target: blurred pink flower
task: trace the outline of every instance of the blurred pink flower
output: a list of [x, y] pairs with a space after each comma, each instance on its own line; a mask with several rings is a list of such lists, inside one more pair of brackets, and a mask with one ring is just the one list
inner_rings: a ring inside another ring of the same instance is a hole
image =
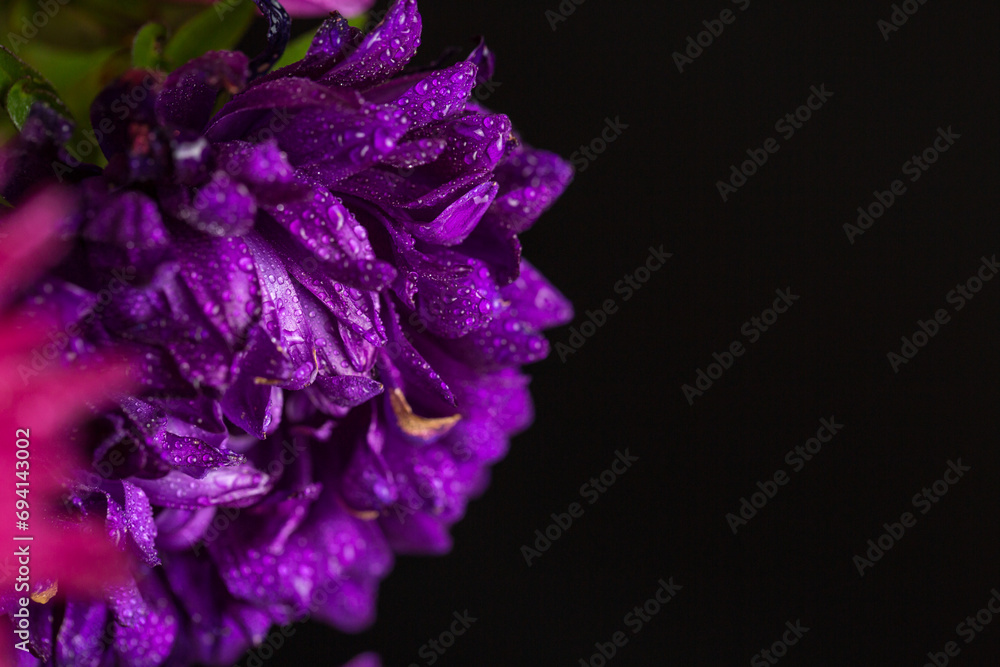
[[[69, 203], [60, 193], [43, 192], [0, 220], [0, 500], [0, 612], [13, 611], [22, 596], [44, 604], [59, 590], [96, 595], [108, 582], [117, 582], [128, 571], [126, 554], [108, 541], [106, 529], [97, 521], [74, 521], [53, 516], [66, 481], [81, 465], [81, 458], [67, 443], [66, 430], [86, 417], [108, 391], [126, 389], [124, 366], [102, 366], [83, 370], [64, 367], [55, 361], [41, 364], [39, 352], [50, 340], [51, 323], [29, 318], [9, 307], [17, 292], [63, 254], [64, 249], [57, 237], [57, 225], [69, 209]], [[30, 552], [30, 589], [15, 588], [21, 563], [14, 549], [27, 545]], [[28, 529], [17, 527], [14, 504], [22, 499], [27, 503]], [[14, 541], [15, 537], [31, 536], [31, 541]]]
[[[288, 13], [294, 17], [318, 17], [327, 15], [331, 12], [336, 11], [349, 18], [359, 15], [366, 11], [374, 4], [374, 0], [279, 0]], [[187, 2], [198, 2], [202, 4], [211, 4], [217, 0], [181, 0]]]

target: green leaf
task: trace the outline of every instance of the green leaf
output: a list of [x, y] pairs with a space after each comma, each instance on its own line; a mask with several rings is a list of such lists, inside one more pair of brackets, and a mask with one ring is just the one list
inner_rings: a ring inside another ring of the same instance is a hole
[[163, 47], [167, 29], [159, 23], [148, 23], [140, 29], [133, 40], [132, 55], [132, 67], [143, 69], [163, 69]]
[[3, 105], [18, 131], [22, 128], [32, 104], [37, 101], [48, 105], [68, 119], [73, 118], [66, 106], [48, 81], [4, 47], [0, 45], [0, 96], [3, 100]]
[[237, 45], [249, 26], [255, 11], [253, 3], [249, 0], [234, 0], [229, 0], [214, 5], [202, 11], [181, 26], [167, 44], [164, 52], [168, 65], [176, 67], [202, 55], [209, 51], [232, 49]]
[[37, 40], [22, 50], [23, 57], [40, 71], [45, 72], [48, 80], [77, 121], [79, 131], [86, 131], [89, 127], [89, 112], [92, 101], [103, 88], [129, 66], [129, 51], [113, 46], [86, 52], [64, 51]]
[[299, 61], [305, 57], [318, 29], [309, 31], [290, 41], [283, 55], [271, 69], [277, 69], [294, 63]]
[[62, 102], [52, 89], [44, 85], [40, 85], [29, 79], [20, 79], [10, 87], [5, 98], [5, 107], [16, 127], [21, 130], [27, 120], [32, 107], [37, 102], [41, 102], [47, 106], [58, 109]]
[[364, 13], [349, 19], [347, 23], [351, 26], [362, 30], [368, 25], [370, 18], [368, 13]]

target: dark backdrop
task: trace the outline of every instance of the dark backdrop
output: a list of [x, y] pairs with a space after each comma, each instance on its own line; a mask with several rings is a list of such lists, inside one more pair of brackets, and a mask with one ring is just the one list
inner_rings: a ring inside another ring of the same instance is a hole
[[[527, 255], [576, 305], [575, 331], [610, 298], [615, 311], [579, 340], [568, 327], [552, 332], [552, 343], [584, 345], [531, 368], [538, 418], [495, 469], [492, 486], [454, 530], [455, 550], [444, 558], [402, 558], [381, 589], [378, 624], [363, 634], [348, 637], [316, 624], [303, 625], [268, 662], [272, 665], [334, 664], [363, 650], [378, 649], [389, 667], [431, 664], [420, 647], [447, 630], [455, 611], [477, 619], [435, 663], [446, 665], [601, 665], [594, 654], [622, 631], [609, 665], [765, 665], [778, 659], [785, 665], [924, 665], [936, 653], [937, 664], [990, 665], [1000, 656], [1000, 623], [958, 626], [984, 608], [1000, 585], [997, 325], [1000, 321], [1000, 279], [977, 283], [999, 251], [998, 206], [997, 4], [909, 0], [896, 14], [899, 30], [889, 30], [892, 2], [700, 1], [681, 3], [560, 0], [478, 2], [425, 0], [422, 60], [484, 33], [498, 55], [497, 87], [486, 103], [510, 115], [528, 142], [569, 157], [617, 121], [621, 133], [581, 169], [564, 198], [523, 239]], [[583, 514], [528, 565], [521, 551], [576, 501]], [[640, 268], [660, 245], [671, 257], [626, 301], [623, 278]], [[627, 450], [637, 460], [602, 494], [580, 489]], [[765, 162], [723, 201], [717, 184], [750, 156]], [[673, 598], [645, 622], [627, 614], [656, 595], [661, 579], [674, 586]], [[725, 29], [679, 70], [673, 55], [707, 27]], [[842, 425], [808, 461], [795, 447], [811, 447], [823, 420]], [[875, 194], [891, 206], [856, 235], [859, 205], [878, 213]], [[923, 172], [911, 162], [938, 139], [945, 151]], [[777, 289], [794, 305], [772, 320]], [[804, 120], [799, 128], [776, 122], [796, 110]], [[723, 9], [732, 9], [732, 24], [712, 24]], [[894, 368], [887, 354], [917, 353]], [[741, 357], [723, 354], [738, 340]]]

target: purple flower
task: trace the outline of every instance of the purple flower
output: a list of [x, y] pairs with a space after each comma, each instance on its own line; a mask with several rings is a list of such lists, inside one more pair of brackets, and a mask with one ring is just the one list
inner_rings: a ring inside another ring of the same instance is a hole
[[573, 171], [561, 158], [522, 144], [507, 118], [470, 102], [472, 88], [492, 76], [493, 55], [481, 44], [463, 60], [426, 69], [408, 65], [419, 43], [420, 19], [414, 0], [401, 0], [371, 34], [363, 35], [337, 14], [324, 22], [304, 60], [269, 74], [239, 53], [212, 52], [170, 73], [132, 71], [108, 87], [93, 103], [91, 120], [108, 166], [98, 174], [57, 150], [66, 133], [63, 119], [39, 111], [13, 151], [17, 174], [4, 193], [16, 199], [50, 157], [84, 202], [66, 224], [75, 241], [71, 255], [27, 299], [37, 311], [70, 323], [91, 312], [67, 347], [64, 362], [99, 359], [112, 347], [128, 349], [138, 360], [132, 373], [141, 390], [102, 415], [79, 439], [99, 473], [72, 485], [67, 501], [81, 513], [116, 512], [124, 524], [151, 512], [155, 529], [131, 543], [133, 582], [96, 600], [63, 599], [65, 614], [36, 630], [42, 664], [102, 664], [113, 652], [125, 665], [230, 664], [249, 646], [263, 642], [270, 627], [312, 617], [351, 632], [373, 622], [378, 583], [391, 569], [395, 553], [444, 553], [451, 547], [449, 528], [489, 483], [489, 466], [505, 456], [510, 437], [530, 424], [533, 410], [522, 365], [543, 359], [550, 349], [541, 331], [572, 319], [571, 305], [522, 257], [519, 238], [567, 187]]

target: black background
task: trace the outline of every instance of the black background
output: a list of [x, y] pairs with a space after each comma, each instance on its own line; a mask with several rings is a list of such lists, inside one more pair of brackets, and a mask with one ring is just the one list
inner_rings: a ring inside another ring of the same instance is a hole
[[[608, 298], [620, 309], [563, 364], [557, 355], [531, 368], [537, 419], [495, 469], [492, 486], [453, 531], [456, 547], [446, 558], [401, 558], [380, 591], [378, 623], [368, 632], [350, 637], [316, 624], [301, 625], [268, 665], [336, 664], [363, 650], [378, 650], [388, 667], [429, 664], [417, 651], [465, 609], [477, 620], [436, 665], [578, 665], [621, 629], [629, 638], [608, 665], [746, 665], [797, 620], [810, 629], [780, 662], [784, 665], [922, 665], [950, 640], [962, 649], [951, 665], [992, 665], [1000, 655], [1000, 619], [966, 645], [955, 625], [982, 608], [1000, 582], [997, 325], [1000, 321], [1000, 280], [991, 281], [958, 312], [945, 296], [999, 250], [998, 207], [997, 3], [928, 1], [886, 41], [876, 24], [892, 14], [891, 2], [843, 3], [752, 0], [745, 12], [729, 0], [666, 3], [587, 0], [553, 30], [544, 12], [559, 9], [559, 0], [529, 2], [436, 0], [420, 3], [425, 25], [420, 61], [484, 33], [498, 56], [497, 88], [486, 104], [509, 115], [527, 141], [567, 157], [599, 136], [608, 117], [629, 126], [577, 178], [567, 193], [523, 239], [526, 256], [575, 302], [577, 327]], [[691, 406], [680, 389], [736, 339], [748, 350]], [[735, 536], [725, 518], [780, 468], [792, 478]], [[896, 374], [886, 357], [941, 307], [952, 319]], [[520, 550], [573, 502], [582, 502], [585, 513], [529, 567]], [[781, 148], [724, 203], [715, 184], [772, 136]], [[917, 523], [861, 578], [852, 559], [909, 510]], [[852, 245], [843, 227], [899, 178], [907, 192]], [[680, 74], [671, 57], [727, 7], [737, 19]], [[949, 126], [962, 137], [915, 183], [902, 173], [902, 165]], [[592, 506], [581, 498], [579, 487], [608, 468], [620, 448], [640, 459]], [[752, 345], [740, 329], [787, 287], [801, 299]], [[627, 302], [613, 287], [661, 244], [674, 256]], [[783, 460], [830, 416], [845, 427], [798, 473]], [[972, 469], [924, 516], [910, 501], [959, 458]], [[684, 587], [635, 635], [622, 617], [652, 596], [662, 576]], [[822, 84], [834, 95], [787, 141], [773, 126]], [[568, 327], [552, 332], [552, 344], [569, 342]]]

